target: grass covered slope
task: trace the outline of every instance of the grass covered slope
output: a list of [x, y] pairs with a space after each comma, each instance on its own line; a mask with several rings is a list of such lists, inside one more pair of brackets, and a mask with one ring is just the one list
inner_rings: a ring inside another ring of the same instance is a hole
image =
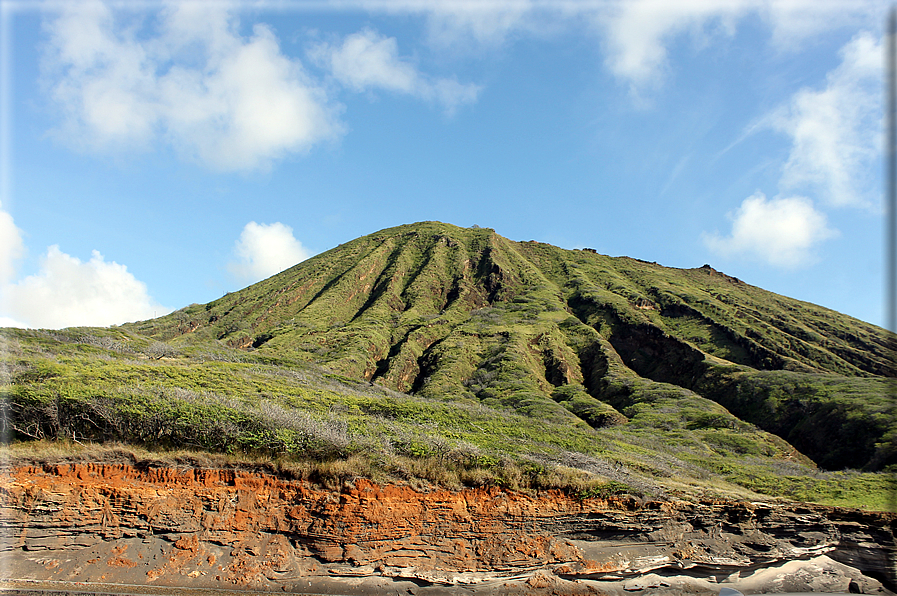
[[826, 309], [759, 290], [707, 267], [682, 271], [640, 261], [505, 239], [488, 229], [467, 229], [431, 222], [389, 229], [349, 242], [255, 285], [205, 305], [192, 305], [162, 318], [106, 330], [6, 331], [9, 381], [4, 387], [16, 436], [110, 440], [237, 453], [244, 452], [322, 463], [351, 460], [365, 472], [427, 479], [448, 484], [490, 482], [527, 486], [562, 485], [582, 490], [619, 485], [646, 494], [695, 494], [705, 487], [726, 495], [761, 493], [840, 504], [883, 502], [889, 479], [885, 474], [819, 471], [851, 468], [877, 472], [895, 463], [885, 385], [891, 366], [885, 331]]

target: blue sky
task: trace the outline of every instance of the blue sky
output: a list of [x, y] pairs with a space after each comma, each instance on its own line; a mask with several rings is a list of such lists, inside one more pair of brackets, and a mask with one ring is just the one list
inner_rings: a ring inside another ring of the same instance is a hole
[[195, 302], [206, 303], [346, 241], [391, 226], [427, 220], [488, 227], [513, 240], [534, 240], [686, 268], [707, 264], [756, 286], [825, 306], [876, 324], [884, 325], [881, 113], [884, 1], [729, 0], [559, 2], [516, 1], [176, 2], [0, 1], [2, 56], [0, 142], [0, 324], [47, 328], [114, 324], [153, 317]]

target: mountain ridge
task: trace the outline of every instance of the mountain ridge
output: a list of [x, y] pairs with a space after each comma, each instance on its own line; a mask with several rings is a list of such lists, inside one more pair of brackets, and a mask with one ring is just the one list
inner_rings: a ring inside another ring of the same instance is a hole
[[[461, 228], [433, 221], [388, 228], [340, 245], [268, 279], [204, 305], [194, 305], [157, 320], [123, 326], [165, 342], [187, 342], [187, 336], [223, 341], [234, 347], [275, 355], [286, 351], [344, 376], [427, 397], [475, 402], [519, 412], [598, 427], [630, 422], [624, 410], [638, 411], [639, 393], [664, 384], [689, 399], [699, 396], [723, 406], [742, 418], [795, 444], [798, 450], [829, 470], [847, 467], [881, 469], [894, 461], [884, 437], [887, 432], [885, 403], [865, 404], [864, 416], [854, 415], [860, 399], [820, 402], [820, 396], [885, 393], [884, 376], [893, 376], [893, 362], [885, 330], [819, 306], [770, 293], [707, 266], [691, 269], [675, 269], [627, 257], [608, 257], [589, 250], [567, 250], [532, 241], [515, 243], [486, 228]], [[756, 404], [761, 395], [766, 412]]]
[[[774, 294], [748, 284], [714, 269], [707, 264], [702, 267], [690, 269], [677, 269], [665, 267], [645, 261], [628, 257], [605, 257], [587, 249], [580, 251], [567, 251], [532, 241], [526, 242], [513, 242], [503, 238], [487, 227], [477, 230], [472, 230], [481, 236], [485, 233], [505, 244], [502, 248], [510, 248], [521, 261], [526, 259], [516, 248], [531, 245], [539, 247], [550, 247], [558, 251], [588, 255], [593, 255], [597, 258], [622, 262], [636, 263], [644, 268], [644, 266], [659, 268], [669, 271], [677, 271], [692, 274], [705, 274], [710, 278], [722, 279], [735, 284], [739, 284], [750, 291], [760, 291], [782, 301], [782, 306], [789, 310], [793, 310], [797, 307], [808, 307], [818, 312], [836, 316], [842, 319], [849, 319], [852, 324], [867, 329], [879, 329], [872, 325], [837, 312], [811, 303], [797, 300]], [[407, 235], [412, 237], [420, 235], [420, 231], [414, 228], [422, 226], [437, 226], [441, 228], [449, 225], [436, 222], [424, 222], [420, 224], [410, 224], [380, 231], [344, 244], [307, 260], [287, 270], [268, 279], [254, 284], [247, 289], [268, 283], [272, 280], [278, 280], [290, 272], [307, 264], [319, 258], [323, 258], [343, 249], [352, 249], [357, 244], [369, 239], [382, 242], [391, 239], [395, 240], [396, 233], [407, 229]], [[488, 246], [479, 265], [480, 269], [490, 265], [494, 268], [487, 273], [478, 269], [477, 273], [484, 283], [485, 296], [471, 296], [473, 304], [481, 307], [486, 306], [497, 297], [501, 298], [500, 293], [503, 282], [503, 275], [506, 269], [502, 267], [501, 257], [497, 263], [492, 263], [490, 257], [495, 254], [493, 246]], [[631, 302], [633, 307], [648, 310], [655, 309], [654, 301], [647, 297], [633, 294]], [[378, 292], [374, 291], [367, 304], [352, 318], [356, 318], [370, 307]], [[455, 241], [443, 234], [436, 234], [435, 239], [455, 245]], [[230, 293], [223, 298], [212, 302], [213, 305], [226, 300], [227, 296], [231, 296], [243, 292], [239, 291]], [[884, 373], [888, 368], [879, 363], [877, 371], [865, 371], [869, 372]], [[372, 288], [369, 281], [365, 286], [358, 289], [359, 293]], [[505, 289], [513, 289], [515, 280], [513, 277], [510, 284], [505, 283]], [[846, 338], [852, 341], [862, 339], [854, 335], [847, 334]], [[370, 272], [360, 274], [359, 281], [365, 281], [366, 277], [374, 270]], [[289, 286], [274, 293], [277, 295], [290, 290]], [[475, 250], [478, 248], [476, 240], [483, 240], [475, 238], [471, 248]], [[540, 272], [530, 269], [529, 273], [541, 276]], [[840, 330], [832, 327], [827, 330], [836, 332]], [[449, 301], [456, 297], [449, 292]], [[465, 229], [452, 226], [455, 230], [460, 231]], [[231, 336], [232, 332], [227, 332], [224, 336]], [[629, 287], [625, 289], [631, 292], [634, 288]], [[450, 288], [456, 291], [462, 288]], [[177, 312], [185, 312], [185, 308]], [[332, 308], [332, 303], [326, 305]], [[430, 309], [431, 314], [435, 309]], [[382, 291], [386, 288], [378, 288]], [[291, 304], [295, 299], [289, 301]], [[443, 294], [447, 293], [443, 289]]]

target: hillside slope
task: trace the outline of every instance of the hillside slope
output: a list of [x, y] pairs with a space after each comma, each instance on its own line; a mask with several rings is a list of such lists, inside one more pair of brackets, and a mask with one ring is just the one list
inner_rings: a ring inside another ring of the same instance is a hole
[[791, 446], [825, 469], [860, 468], [879, 470], [896, 461], [887, 436], [889, 417], [885, 378], [895, 370], [885, 330], [833, 311], [756, 288], [708, 267], [680, 270], [623, 257], [607, 257], [586, 249], [573, 251], [535, 242], [514, 242], [484, 228], [464, 229], [434, 221], [387, 229], [346, 243], [252, 286], [205, 305], [192, 305], [160, 319], [124, 326], [128, 330], [180, 346], [216, 341], [272, 358], [289, 357], [325, 366], [339, 375], [436, 400], [482, 405], [556, 423], [596, 428], [653, 429], [667, 436], [712, 435], [718, 442], [735, 443], [754, 432], [753, 425], [784, 439], [775, 449], [786, 452]]

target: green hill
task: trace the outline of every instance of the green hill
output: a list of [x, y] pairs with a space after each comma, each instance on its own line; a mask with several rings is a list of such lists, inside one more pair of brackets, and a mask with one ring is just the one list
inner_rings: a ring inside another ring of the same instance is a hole
[[763, 494], [841, 504], [884, 503], [891, 477], [881, 472], [896, 463], [888, 389], [895, 364], [886, 331], [830, 310], [761, 290], [708, 267], [685, 270], [533, 242], [514, 242], [485, 229], [426, 222], [384, 230], [344, 244], [270, 278], [205, 305], [192, 305], [158, 319], [106, 329], [71, 329], [58, 332], [6, 330], [9, 382], [5, 385], [11, 437], [119, 441], [150, 446], [250, 454], [294, 462], [312, 461], [318, 470], [351, 460], [359, 472], [464, 484], [490, 482], [534, 486], [608, 487], [651, 494]]

